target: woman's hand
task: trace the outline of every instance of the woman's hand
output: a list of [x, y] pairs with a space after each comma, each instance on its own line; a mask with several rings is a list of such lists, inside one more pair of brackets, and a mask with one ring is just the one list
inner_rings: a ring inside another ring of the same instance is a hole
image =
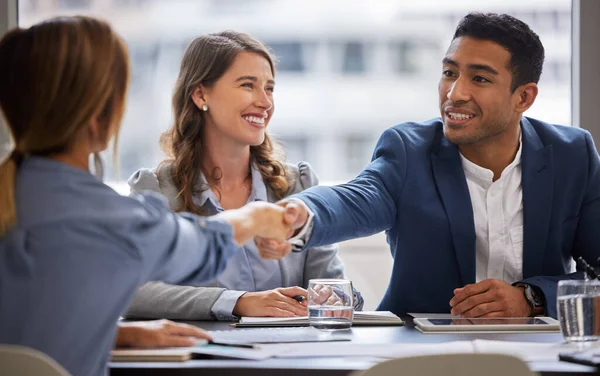
[[203, 339], [212, 340], [211, 336], [203, 330], [193, 326], [185, 324], [177, 323], [167, 320], [155, 320], [151, 321], [127, 322], [119, 322], [118, 327], [118, 332], [116, 340], [115, 347], [157, 348], [158, 347], [186, 347], [193, 346], [197, 339]]
[[[290, 287], [258, 292], [247, 292], [239, 298], [233, 310], [233, 314], [239, 317], [245, 316], [262, 317], [284, 317], [307, 316], [307, 291], [299, 287]], [[299, 302], [292, 298], [295, 296], [304, 296], [303, 302]]]

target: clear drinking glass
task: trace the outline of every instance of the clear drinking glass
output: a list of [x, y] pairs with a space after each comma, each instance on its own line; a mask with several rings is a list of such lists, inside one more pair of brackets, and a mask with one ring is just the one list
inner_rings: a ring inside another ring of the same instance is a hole
[[342, 279], [310, 279], [308, 287], [308, 302], [309, 322], [311, 326], [320, 329], [346, 329], [352, 327], [353, 314], [354, 310], [353, 305], [353, 290], [351, 281]]
[[557, 301], [557, 310], [562, 334], [568, 342], [596, 341], [600, 338], [600, 280], [564, 280], [558, 282]]

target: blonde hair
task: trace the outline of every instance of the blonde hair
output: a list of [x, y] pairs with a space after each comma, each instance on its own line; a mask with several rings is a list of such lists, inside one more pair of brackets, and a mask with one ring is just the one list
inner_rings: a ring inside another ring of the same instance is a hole
[[12, 156], [0, 166], [0, 236], [6, 233], [16, 222], [16, 207], [14, 194], [16, 174], [22, 157], [29, 155], [45, 155], [67, 151], [72, 144], [76, 133], [95, 119], [106, 128], [107, 138], [114, 134], [116, 138], [124, 112], [125, 99], [129, 78], [129, 59], [125, 44], [106, 22], [83, 16], [54, 18], [37, 24], [27, 29], [15, 28], [0, 39], [0, 107], [15, 141], [15, 150]]
[[[182, 196], [182, 206], [177, 210], [203, 214], [201, 209], [193, 200], [194, 195], [206, 187], [196, 187], [200, 175], [203, 146], [203, 129], [205, 122], [203, 113], [192, 100], [192, 95], [195, 89], [202, 85], [209, 87], [215, 83], [230, 67], [239, 52], [252, 52], [264, 57], [270, 64], [273, 75], [275, 74], [273, 58], [262, 43], [246, 34], [233, 31], [226, 31], [218, 33], [202, 35], [196, 38], [187, 46], [182, 59], [179, 73], [172, 99], [174, 123], [160, 138], [161, 147], [169, 159], [162, 163], [169, 162], [173, 165], [171, 178]], [[283, 198], [287, 193], [290, 183], [286, 177], [287, 171], [283, 162], [283, 152], [266, 132], [265, 139], [261, 145], [250, 147], [250, 161], [256, 165], [267, 186], [271, 188], [277, 198]]]

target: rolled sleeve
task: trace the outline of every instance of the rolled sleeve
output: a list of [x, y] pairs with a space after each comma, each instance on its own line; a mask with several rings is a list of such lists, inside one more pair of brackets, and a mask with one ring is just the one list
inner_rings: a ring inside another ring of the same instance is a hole
[[238, 300], [246, 291], [225, 290], [219, 297], [212, 307], [211, 310], [213, 317], [220, 321], [233, 321], [237, 319], [237, 317], [233, 315], [233, 311]]

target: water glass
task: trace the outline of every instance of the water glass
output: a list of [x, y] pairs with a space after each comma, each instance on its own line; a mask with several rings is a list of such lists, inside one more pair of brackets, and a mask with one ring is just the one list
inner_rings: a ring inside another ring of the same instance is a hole
[[567, 280], [559, 281], [557, 295], [557, 308], [561, 331], [565, 339], [569, 342], [594, 341], [600, 339], [600, 280]]
[[311, 326], [320, 329], [347, 329], [352, 326], [353, 314], [353, 290], [351, 281], [342, 279], [310, 279], [308, 287], [308, 302], [309, 322]]

